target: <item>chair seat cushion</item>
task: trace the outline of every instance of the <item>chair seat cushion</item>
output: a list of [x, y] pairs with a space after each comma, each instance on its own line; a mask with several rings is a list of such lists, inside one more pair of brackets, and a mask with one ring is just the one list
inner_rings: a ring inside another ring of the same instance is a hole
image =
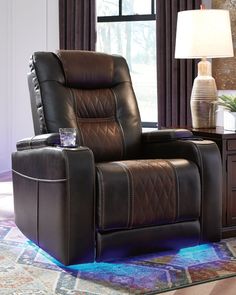
[[200, 215], [200, 176], [197, 166], [192, 162], [183, 159], [165, 160], [147, 159], [149, 160], [133, 160], [101, 163], [97, 164], [97, 225], [99, 231], [104, 231], [122, 229], [128, 229], [167, 224], [198, 219]]

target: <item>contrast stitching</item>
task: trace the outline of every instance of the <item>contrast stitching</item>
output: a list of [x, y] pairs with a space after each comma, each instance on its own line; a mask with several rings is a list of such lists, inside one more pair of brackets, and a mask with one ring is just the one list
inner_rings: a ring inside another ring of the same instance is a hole
[[130, 228], [133, 220], [133, 215], [132, 217], [133, 211], [133, 184], [131, 182], [131, 176], [128, 169], [127, 165], [123, 162], [113, 162], [115, 163], [123, 169], [127, 177], [128, 185], [128, 195], [129, 199], [128, 206], [127, 226], [129, 228]]
[[173, 173], [174, 171], [175, 179], [175, 186], [176, 202], [176, 210], [175, 215], [173, 219], [173, 222], [177, 220], [178, 220], [179, 216], [179, 200], [180, 194], [179, 185], [179, 181], [177, 181], [178, 177], [177, 169], [178, 171], [178, 169], [170, 160], [166, 159], [165, 160], [169, 165], [172, 169]]
[[[70, 220], [71, 214], [70, 215], [71, 199], [71, 194], [70, 185], [70, 181], [67, 181], [67, 185], [66, 183], [67, 189], [67, 195], [68, 199], [66, 211], [67, 211], [67, 216], [66, 220], [67, 222], [66, 229], [66, 233], [64, 233], [68, 236], [66, 237], [67, 243], [67, 261], [69, 264], [70, 252], [70, 243], [71, 233], [70, 229], [71, 229], [70, 223], [71, 219]], [[66, 165], [66, 169], [68, 177], [69, 180], [70, 178], [69, 159], [68, 154], [70, 153], [64, 153], [63, 152]]]
[[102, 203], [101, 214], [102, 212], [101, 221], [102, 224], [101, 225], [102, 229], [105, 229], [104, 218], [105, 220], [104, 216], [105, 204], [104, 205], [105, 201], [105, 194], [104, 181], [104, 177], [103, 177], [101, 169], [100, 170], [98, 166], [97, 168], [98, 172], [98, 177], [100, 181], [99, 182], [101, 185], [99, 189], [100, 194], [101, 194]]
[[36, 235], [37, 243], [40, 247], [39, 234], [39, 182], [37, 181], [36, 183], [37, 187], [36, 185], [37, 196], [36, 203], [37, 201], [36, 208]]
[[56, 183], [59, 182], [63, 182], [67, 181], [67, 178], [57, 179], [43, 179], [32, 177], [29, 176], [21, 173], [13, 169], [12, 170], [13, 172], [18, 175], [26, 178], [32, 180], [42, 182], [52, 182]]
[[124, 131], [120, 122], [118, 119], [117, 112], [117, 97], [115, 92], [112, 88], [111, 90], [114, 96], [115, 106], [115, 119], [120, 128], [121, 137], [123, 144], [122, 152], [121, 156], [121, 160], [123, 158], [126, 153], [126, 149], [124, 135]]
[[77, 125], [79, 140], [80, 140], [82, 141], [78, 143], [81, 145], [84, 145], [84, 139], [81, 128], [79, 124], [79, 119], [77, 115], [78, 108], [77, 101], [75, 98], [74, 92], [73, 89], [69, 88], [70, 91], [73, 98], [75, 107], [74, 106], [75, 110], [75, 116]]

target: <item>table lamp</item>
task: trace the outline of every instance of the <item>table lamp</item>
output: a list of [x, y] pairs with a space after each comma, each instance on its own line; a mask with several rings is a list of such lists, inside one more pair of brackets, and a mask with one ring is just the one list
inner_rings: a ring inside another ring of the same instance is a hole
[[192, 119], [192, 124], [193, 128], [216, 128], [216, 112], [217, 90], [215, 80], [212, 76], [211, 64], [206, 58], [212, 58], [233, 57], [233, 47], [229, 11], [225, 10], [209, 9], [200, 9], [198, 10], [189, 10], [178, 12], [176, 39], [175, 58], [200, 58], [201, 60], [198, 64], [198, 75], [195, 79], [193, 85], [190, 103]]

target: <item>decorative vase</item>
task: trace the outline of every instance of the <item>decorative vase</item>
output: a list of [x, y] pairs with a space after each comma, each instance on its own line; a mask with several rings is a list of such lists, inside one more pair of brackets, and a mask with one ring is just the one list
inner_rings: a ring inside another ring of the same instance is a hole
[[231, 112], [227, 110], [225, 110], [224, 113], [224, 128], [225, 130], [236, 131], [236, 112]]

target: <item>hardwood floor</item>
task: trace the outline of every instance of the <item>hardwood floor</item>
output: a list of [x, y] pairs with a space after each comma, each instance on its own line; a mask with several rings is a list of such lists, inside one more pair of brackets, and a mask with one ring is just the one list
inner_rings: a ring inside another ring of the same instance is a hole
[[[236, 295], [236, 276], [231, 278], [225, 279], [207, 283], [193, 286], [172, 291], [165, 292], [160, 294], [167, 295], [223, 295]], [[6, 219], [14, 219], [13, 204], [13, 194], [11, 178], [11, 172], [0, 174], [0, 221]]]

